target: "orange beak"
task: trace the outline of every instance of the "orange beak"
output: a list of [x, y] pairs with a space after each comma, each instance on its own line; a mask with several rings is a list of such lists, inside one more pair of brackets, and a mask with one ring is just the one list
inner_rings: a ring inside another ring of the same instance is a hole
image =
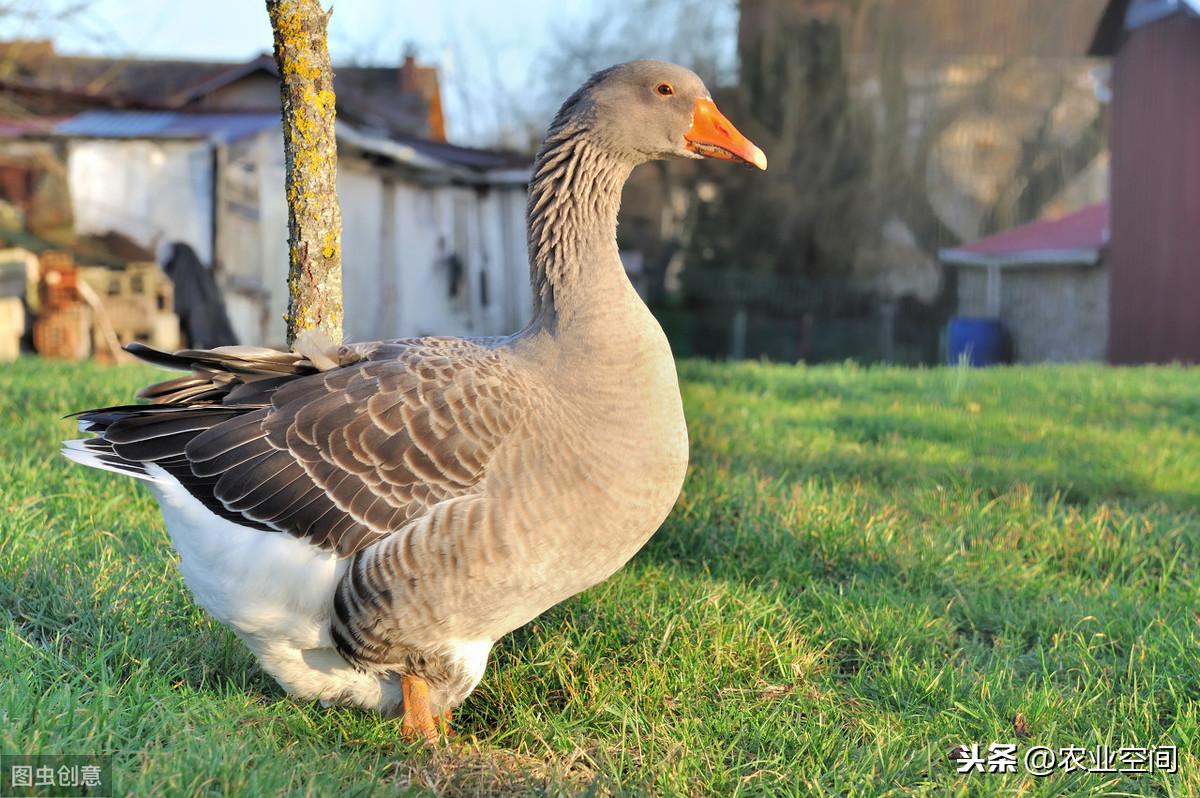
[[719, 110], [711, 99], [699, 98], [695, 101], [692, 123], [684, 136], [687, 143], [687, 149], [705, 156], [730, 161], [736, 161], [755, 166], [761, 170], [767, 170], [767, 159], [762, 150], [745, 138]]

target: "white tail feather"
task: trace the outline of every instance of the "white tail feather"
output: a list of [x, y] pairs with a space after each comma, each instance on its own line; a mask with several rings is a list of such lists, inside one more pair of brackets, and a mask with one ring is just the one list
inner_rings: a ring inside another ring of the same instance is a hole
[[176, 482], [165, 471], [151, 464], [147, 466], [139, 463], [131, 463], [124, 465], [108, 462], [101, 458], [102, 452], [86, 447], [87, 440], [63, 440], [61, 452], [65, 457], [77, 463], [90, 467], [111, 472], [149, 482], [160, 484], [170, 484]]

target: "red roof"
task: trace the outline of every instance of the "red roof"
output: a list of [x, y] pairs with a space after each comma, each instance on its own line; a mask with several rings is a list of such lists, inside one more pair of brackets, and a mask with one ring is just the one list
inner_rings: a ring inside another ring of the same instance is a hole
[[1107, 244], [1109, 209], [1107, 203], [1096, 203], [1056, 219], [1037, 221], [1018, 226], [960, 247], [942, 250], [939, 254], [943, 261], [957, 265], [998, 266], [1041, 264], [1093, 264], [1099, 261], [1101, 249]]

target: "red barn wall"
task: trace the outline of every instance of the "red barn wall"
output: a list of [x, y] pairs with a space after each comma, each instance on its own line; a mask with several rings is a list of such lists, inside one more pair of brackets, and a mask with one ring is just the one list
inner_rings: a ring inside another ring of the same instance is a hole
[[1109, 358], [1114, 363], [1168, 362], [1173, 360], [1200, 363], [1200, 21], [1182, 14], [1136, 29], [1116, 56], [1112, 85], [1114, 94], [1111, 135], [1112, 171], [1109, 261], [1111, 272]]

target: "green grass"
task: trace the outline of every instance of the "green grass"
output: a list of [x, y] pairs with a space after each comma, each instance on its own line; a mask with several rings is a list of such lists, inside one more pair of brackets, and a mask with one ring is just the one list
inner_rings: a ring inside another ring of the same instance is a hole
[[[675, 513], [646, 548], [616, 577], [550, 611], [497, 646], [483, 682], [457, 715], [458, 739], [436, 752], [401, 743], [395, 720], [294, 702], [260, 671], [237, 639], [190, 603], [152, 499], [131, 481], [69, 465], [53, 452], [71, 426], [58, 417], [71, 409], [121, 401], [152, 376], [147, 369], [54, 365], [27, 360], [0, 368], [0, 751], [116, 754], [118, 794], [397, 794], [407, 789], [478, 795], [540, 793], [744, 795], [1200, 795], [1200, 371], [1175, 368], [1112, 370], [1095, 367], [969, 371], [681, 364], [693, 449], [691, 471]], [[1001, 742], [1062, 747], [1177, 745], [1180, 774], [958, 775], [947, 753], [959, 744]]]

